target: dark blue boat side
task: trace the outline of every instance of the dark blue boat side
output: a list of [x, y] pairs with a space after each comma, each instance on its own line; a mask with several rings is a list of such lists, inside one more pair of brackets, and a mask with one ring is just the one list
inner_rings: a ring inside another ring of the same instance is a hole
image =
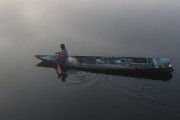
[[[69, 56], [68, 61], [66, 64], [60, 64], [63, 66], [71, 68], [86, 70], [105, 71], [117, 72], [126, 73], [155, 73], [153, 74], [162, 73], [170, 73], [174, 70], [171, 64], [170, 65], [170, 60], [167, 58], [151, 58], [133, 57], [126, 57], [102, 56]], [[35, 57], [43, 61], [51, 62], [56, 64], [57, 59], [55, 55], [35, 55]]]

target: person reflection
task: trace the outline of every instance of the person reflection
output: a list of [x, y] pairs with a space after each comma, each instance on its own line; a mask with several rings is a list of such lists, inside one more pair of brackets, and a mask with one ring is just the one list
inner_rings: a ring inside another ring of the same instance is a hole
[[54, 68], [57, 74], [59, 79], [62, 78], [60, 79], [64, 82], [68, 76], [68, 69], [66, 67], [62, 66], [61, 67], [61, 73], [58, 73], [57, 68], [56, 66], [58, 65], [51, 62], [43, 61], [39, 63], [35, 66], [41, 67], [52, 68]]
[[57, 68], [55, 68], [58, 76], [58, 79], [62, 78], [60, 79], [64, 82], [65, 82], [67, 77], [68, 77], [68, 73], [67, 68], [66, 68], [62, 66], [61, 67], [61, 73], [57, 72]]

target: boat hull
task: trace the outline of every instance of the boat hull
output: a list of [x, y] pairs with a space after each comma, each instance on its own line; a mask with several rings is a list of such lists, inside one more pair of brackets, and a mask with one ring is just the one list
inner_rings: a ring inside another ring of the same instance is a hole
[[[120, 73], [127, 74], [125, 73], [132, 74], [163, 74], [170, 73], [174, 70], [171, 64], [170, 63], [169, 59], [161, 58], [148, 58], [128, 57], [114, 57], [94, 56], [71, 56], [68, 58], [68, 62], [65, 64], [60, 63], [60, 65], [68, 68], [71, 69], [85, 70], [101, 72], [101, 71], [106, 72], [116, 73]], [[53, 64], [57, 64], [58, 60], [55, 55], [36, 55], [35, 57], [43, 61], [49, 62]]]

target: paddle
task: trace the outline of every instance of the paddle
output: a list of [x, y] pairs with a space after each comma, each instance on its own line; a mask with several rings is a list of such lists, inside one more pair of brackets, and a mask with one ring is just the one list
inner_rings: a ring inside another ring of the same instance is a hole
[[[57, 63], [57, 73], [60, 74], [62, 73], [62, 71], [58, 62]], [[57, 60], [59, 53], [60, 52], [56, 53], [55, 52], [56, 58]]]
[[57, 66], [57, 71], [59, 75], [60, 73], [61, 75], [62, 71], [59, 64]]

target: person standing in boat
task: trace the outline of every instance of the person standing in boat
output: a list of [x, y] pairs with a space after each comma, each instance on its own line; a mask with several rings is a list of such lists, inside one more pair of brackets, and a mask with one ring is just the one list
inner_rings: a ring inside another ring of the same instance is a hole
[[61, 52], [59, 52], [55, 53], [57, 58], [57, 70], [58, 74], [61, 74], [61, 69], [60, 64], [64, 64], [67, 63], [68, 59], [68, 53], [66, 47], [65, 49], [65, 44], [61, 44], [60, 47], [61, 48]]

